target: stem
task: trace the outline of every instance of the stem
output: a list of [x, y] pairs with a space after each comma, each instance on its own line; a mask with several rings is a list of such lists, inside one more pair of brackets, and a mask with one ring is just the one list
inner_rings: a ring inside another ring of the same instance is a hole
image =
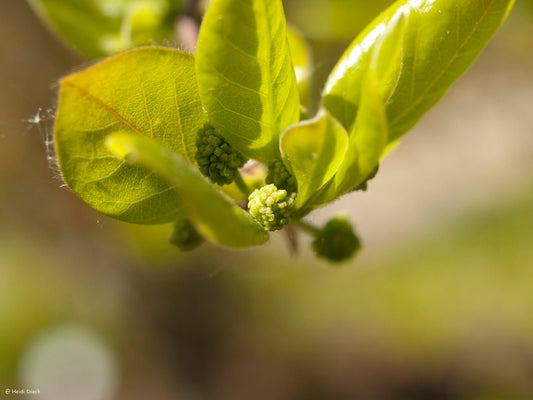
[[299, 220], [294, 222], [298, 227], [309, 234], [314, 237], [317, 237], [321, 231], [322, 230], [318, 227], [306, 221], [302, 220]]
[[245, 194], [247, 198], [250, 195], [251, 191], [250, 189], [243, 179], [241, 174], [239, 173], [238, 173], [235, 178], [235, 182], [237, 186], [241, 191], [244, 195]]
[[291, 256], [295, 256], [298, 254], [299, 248], [299, 244], [297, 232], [294, 225], [292, 223], [287, 225], [286, 225], [283, 230], [284, 234], [285, 233]]

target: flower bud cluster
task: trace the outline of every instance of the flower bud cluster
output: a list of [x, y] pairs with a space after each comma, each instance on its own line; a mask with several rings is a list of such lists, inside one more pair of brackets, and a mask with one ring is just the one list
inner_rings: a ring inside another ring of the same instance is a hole
[[266, 178], [266, 184], [273, 184], [279, 189], [283, 189], [290, 193], [294, 193], [297, 189], [297, 185], [295, 177], [290, 173], [284, 164], [281, 160], [276, 160], [270, 164], [268, 170], [268, 174]]
[[263, 226], [267, 231], [275, 231], [280, 229], [289, 222], [289, 217], [296, 193], [289, 195], [286, 190], [280, 190], [273, 184], [269, 184], [254, 191], [249, 197], [248, 207], [250, 211], [251, 216]]
[[312, 243], [312, 247], [317, 256], [333, 262], [341, 262], [346, 261], [353, 257], [361, 247], [360, 239], [354, 234], [352, 226], [345, 216], [337, 216], [328, 221], [324, 227], [317, 233], [315, 239]]
[[235, 179], [238, 173], [238, 169], [242, 167], [247, 160], [241, 153], [236, 150], [222, 137], [215, 132], [215, 128], [207, 122], [203, 128], [198, 131], [196, 141], [197, 150], [195, 158], [203, 175], [208, 177], [210, 181], [219, 185], [231, 184]]

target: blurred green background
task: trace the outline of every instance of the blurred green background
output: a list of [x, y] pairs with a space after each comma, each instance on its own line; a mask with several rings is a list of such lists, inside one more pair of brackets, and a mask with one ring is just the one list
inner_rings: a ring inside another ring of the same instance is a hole
[[[137, 227], [113, 221], [94, 212], [67, 190], [47, 158], [58, 77], [91, 63], [52, 37], [24, 0], [0, 0], [0, 398], [67, 400], [221, 399], [226, 400], [372, 400], [399, 399], [532, 400], [533, 396], [533, 2], [520, 0], [507, 22], [472, 68], [383, 163], [368, 192], [352, 194], [311, 216], [322, 223], [339, 210], [347, 211], [366, 247], [353, 263], [337, 269], [315, 260], [304, 237], [299, 257], [292, 257], [281, 235], [275, 236], [266, 247], [244, 251], [230, 251], [208, 245], [185, 255], [165, 244], [170, 227]], [[307, 36], [314, 50], [314, 98], [334, 63], [357, 32], [391, 1], [335, 0], [286, 0], [287, 18]], [[39, 394], [5, 394], [7, 389], [34, 389]]]

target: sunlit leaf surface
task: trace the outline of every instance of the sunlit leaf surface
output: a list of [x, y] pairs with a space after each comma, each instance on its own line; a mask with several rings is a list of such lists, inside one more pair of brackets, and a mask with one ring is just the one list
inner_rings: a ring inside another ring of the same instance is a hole
[[173, 217], [179, 210], [176, 192], [163, 180], [151, 173], [126, 164], [111, 155], [103, 143], [105, 137], [114, 132], [130, 132], [153, 139], [167, 148], [181, 154], [192, 163], [194, 159], [196, 131], [206, 122], [197, 89], [193, 57], [188, 54], [164, 48], [151, 47], [134, 50], [112, 57], [84, 71], [68, 76], [61, 81], [60, 98], [55, 125], [55, 143], [59, 166], [65, 182], [81, 198], [92, 207], [104, 214], [129, 222], [151, 224], [172, 221]]
[[200, 93], [211, 122], [221, 134], [234, 146], [247, 156], [268, 164], [271, 160], [279, 158], [279, 136], [284, 129], [299, 120], [299, 102], [297, 85], [290, 54], [286, 31], [286, 23], [281, 0], [214, 0], [207, 11], [201, 27], [196, 56]]
[[332, 182], [323, 194], [319, 203], [326, 203], [348, 192], [364, 181], [369, 174], [373, 171], [386, 149], [388, 141], [388, 129], [384, 105], [379, 93], [376, 79], [372, 71], [369, 71], [365, 81], [360, 102], [360, 106], [356, 121], [349, 135], [349, 142], [347, 151]]
[[384, 50], [380, 56], [386, 59], [378, 60], [377, 65], [391, 64], [387, 70], [383, 69], [377, 72], [381, 95], [386, 103], [386, 110], [390, 128], [389, 141], [395, 140], [412, 127], [445, 93], [451, 84], [468, 68], [485, 46], [487, 42], [506, 18], [515, 0], [411, 0], [397, 2], [373, 22], [351, 45], [332, 72], [325, 88], [323, 106], [348, 129], [353, 125], [357, 112], [366, 69], [371, 62], [375, 46], [384, 46]]
[[348, 145], [348, 136], [344, 129], [326, 113], [322, 113], [317, 118], [302, 122], [289, 128], [282, 136], [281, 141], [282, 154], [295, 176], [298, 184], [298, 195], [296, 199], [296, 207], [301, 207], [331, 179], [341, 164]]

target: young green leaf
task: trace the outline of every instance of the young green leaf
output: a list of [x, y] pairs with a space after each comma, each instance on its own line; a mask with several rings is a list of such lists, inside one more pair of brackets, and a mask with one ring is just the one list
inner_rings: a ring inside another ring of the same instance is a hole
[[250, 215], [234, 203], [205, 179], [184, 157], [165, 148], [149, 138], [134, 133], [129, 132], [112, 134], [106, 140], [107, 147], [115, 154], [131, 164], [144, 167], [165, 179], [178, 194], [182, 204], [188, 216], [203, 236], [221, 245], [232, 247], [246, 247], [264, 244], [268, 239], [268, 234]]
[[94, 58], [109, 55], [136, 46], [148, 44], [152, 41], [160, 41], [168, 37], [172, 37], [175, 16], [179, 13], [182, 3], [178, 0], [29, 0], [31, 5], [49, 26], [63, 39], [85, 55]]
[[377, 82], [371, 69], [367, 73], [361, 97], [360, 106], [356, 121], [350, 133], [348, 148], [340, 166], [333, 180], [317, 201], [318, 204], [325, 204], [350, 191], [366, 179], [376, 167], [387, 146], [388, 140], [388, 128], [384, 105], [379, 93]]
[[[386, 103], [386, 110], [390, 129], [389, 140], [394, 141], [415, 125], [425, 112], [438, 102], [453, 82], [468, 68], [485, 46], [487, 42], [506, 18], [515, 1], [511, 0], [404, 0], [396, 3], [375, 20], [351, 45], [334, 69], [327, 82], [322, 105], [348, 129], [353, 125], [359, 106], [360, 93], [366, 69], [371, 62], [374, 47], [381, 45], [386, 48], [377, 64], [383, 65], [389, 62], [394, 66], [388, 70], [389, 77], [378, 70], [376, 74], [380, 85], [380, 91]], [[397, 43], [395, 52], [393, 43]]]
[[299, 120], [299, 106], [298, 91], [287, 39], [284, 13], [281, 0], [212, 0], [201, 26], [196, 54], [196, 61], [200, 94], [210, 121], [225, 139], [247, 157], [256, 159], [266, 164], [279, 157], [279, 136], [285, 128]]
[[130, 51], [110, 58], [86, 70], [64, 78], [61, 82], [59, 105], [55, 123], [55, 143], [59, 166], [64, 179], [71, 190], [92, 207], [102, 213], [124, 221], [145, 224], [171, 222], [175, 214], [179, 212], [178, 201], [175, 191], [164, 181], [153, 174], [123, 163], [110, 155], [103, 142], [110, 133], [127, 131], [152, 138], [171, 150], [181, 154], [192, 163], [194, 159], [196, 132], [206, 122], [196, 84], [193, 56], [166, 48], [150, 47]]
[[311, 198], [320, 189], [334, 176], [342, 162], [348, 146], [348, 136], [345, 130], [324, 111], [314, 119], [301, 122], [288, 128], [281, 137], [281, 145], [282, 155], [297, 179], [298, 191], [295, 207], [302, 208]]

